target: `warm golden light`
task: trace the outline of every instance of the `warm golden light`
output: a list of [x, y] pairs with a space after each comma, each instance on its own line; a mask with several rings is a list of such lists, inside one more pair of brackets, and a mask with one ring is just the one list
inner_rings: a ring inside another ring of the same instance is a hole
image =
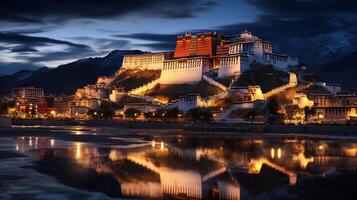
[[155, 141], [153, 139], [152, 143], [152, 147], [155, 147]]
[[81, 147], [81, 143], [76, 143], [76, 147], [75, 158], [77, 159], [81, 159], [82, 155]]
[[165, 149], [165, 145], [163, 141], [162, 140], [160, 147], [160, 151], [164, 151]]
[[274, 158], [275, 156], [275, 152], [274, 148], [271, 148], [271, 153], [270, 151], [271, 155], [271, 158]]

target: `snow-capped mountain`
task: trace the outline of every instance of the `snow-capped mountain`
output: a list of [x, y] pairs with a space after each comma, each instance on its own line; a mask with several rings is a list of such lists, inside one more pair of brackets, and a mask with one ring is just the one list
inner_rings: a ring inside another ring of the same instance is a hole
[[282, 52], [288, 52], [299, 56], [301, 63], [306, 63], [312, 66], [318, 65], [330, 62], [337, 59], [341, 58], [357, 50], [357, 39], [355, 35], [351, 33], [344, 31], [338, 31], [334, 32], [305, 38], [291, 38], [279, 39], [272, 42], [275, 50]]

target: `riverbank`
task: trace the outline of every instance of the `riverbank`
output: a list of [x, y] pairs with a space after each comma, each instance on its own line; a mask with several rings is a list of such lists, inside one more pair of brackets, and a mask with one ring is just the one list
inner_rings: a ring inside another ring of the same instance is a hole
[[253, 133], [268, 134], [266, 133], [287, 134], [305, 134], [328, 135], [351, 136], [357, 137], [357, 126], [344, 126], [340, 125], [336, 126], [326, 125], [275, 125], [253, 124], [228, 124], [222, 123], [202, 124], [198, 124], [179, 122], [157, 122], [135, 121], [99, 120], [87, 120], [83, 121], [71, 120], [38, 119], [13, 119], [12, 122], [13, 127], [26, 127], [41, 126], [46, 127], [55, 126], [72, 126], [95, 127], [103, 127], [117, 129], [119, 128], [124, 129], [129, 129], [138, 130], [142, 129], [153, 130], [179, 130], [184, 133], [194, 133], [198, 134], [200, 132], [213, 134], [222, 133], [230, 134]]

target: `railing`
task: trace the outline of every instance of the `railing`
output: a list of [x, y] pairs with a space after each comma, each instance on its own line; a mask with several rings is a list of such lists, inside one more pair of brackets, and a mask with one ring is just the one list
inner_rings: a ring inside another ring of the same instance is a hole
[[204, 74], [203, 73], [202, 78], [212, 85], [214, 85], [225, 91], [227, 91], [227, 87], [211, 78]]

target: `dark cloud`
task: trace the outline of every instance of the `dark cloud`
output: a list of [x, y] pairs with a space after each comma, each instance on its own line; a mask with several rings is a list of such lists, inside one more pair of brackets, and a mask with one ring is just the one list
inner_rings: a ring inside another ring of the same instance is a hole
[[144, 33], [134, 33], [132, 34], [124, 34], [126, 35], [120, 34], [114, 35], [114, 37], [124, 38], [127, 39], [131, 39], [147, 41], [148, 43], [143, 44], [139, 44], [138, 46], [142, 46], [153, 50], [171, 50], [175, 47], [175, 43], [177, 35], [178, 34], [164, 34]]
[[28, 23], [45, 23], [49, 22], [54, 23], [60, 23], [68, 20], [77, 19], [98, 19], [116, 17], [121, 17], [131, 15], [146, 17], [177, 18], [183, 18], [192, 17], [198, 11], [206, 10], [216, 5], [215, 1], [209, 0], [182, 0], [178, 1], [174, 0], [131, 0], [127, 1], [119, 0], [88, 0], [84, 1], [80, 0], [63, 0], [59, 1], [53, 0], [37, 0], [25, 1], [3, 0], [1, 4], [0, 20], [4, 21]]
[[46, 37], [41, 37], [24, 35], [11, 32], [0, 32], [0, 42], [15, 44], [25, 45], [40, 46], [44, 46], [50, 44], [60, 44], [65, 45], [82, 48], [87, 48], [88, 46], [87, 45], [79, 44], [67, 41], [59, 40]]
[[246, 28], [271, 39], [279, 37], [307, 37], [342, 30], [356, 31], [354, 29], [357, 24], [357, 1], [353, 0], [326, 0], [322, 1], [318, 0], [245, 0], [249, 3], [254, 6], [262, 13], [255, 22], [247, 23], [240, 23], [217, 27], [221, 31], [229, 34], [236, 33]]
[[12, 52], [37, 52], [39, 51], [34, 48], [30, 46], [26, 45], [19, 45], [11, 48], [10, 47], [11, 51]]

